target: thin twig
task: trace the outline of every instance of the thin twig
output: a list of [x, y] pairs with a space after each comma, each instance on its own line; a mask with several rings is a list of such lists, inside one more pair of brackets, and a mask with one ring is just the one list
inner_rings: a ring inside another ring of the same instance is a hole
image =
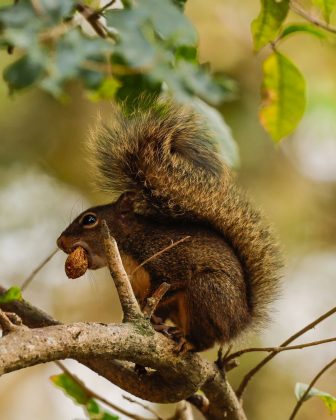
[[159, 256], [165, 252], [176, 246], [181, 243], [190, 238], [190, 236], [187, 236], [183, 238], [175, 242], [174, 242], [165, 248], [161, 250], [154, 254], [150, 257], [145, 260], [140, 264], [131, 272], [131, 276], [133, 276], [136, 271], [146, 264]]
[[162, 298], [169, 289], [170, 288], [170, 284], [163, 282], [155, 291], [151, 297], [147, 298], [147, 302], [145, 307], [143, 311], [144, 316], [150, 319], [155, 311], [156, 308]]
[[39, 271], [46, 265], [59, 250], [57, 249], [55, 249], [40, 265], [35, 268], [32, 272], [25, 280], [22, 284], [21, 289], [21, 290], [25, 290], [34, 278]]
[[96, 34], [102, 38], [106, 38], [107, 34], [106, 29], [103, 23], [99, 20], [100, 18], [100, 14], [87, 5], [80, 3], [76, 4], [76, 9], [86, 20], [89, 23], [96, 33]]
[[305, 19], [314, 25], [319, 27], [334, 34], [336, 34], [336, 28], [331, 26], [328, 24], [311, 15], [293, 1], [290, 1], [290, 7], [292, 11]]
[[307, 343], [292, 346], [278, 347], [261, 347], [249, 348], [243, 349], [232, 354], [225, 358], [224, 359], [224, 364], [244, 354], [252, 352], [274, 352], [279, 353], [285, 351], [292, 350], [301, 349], [327, 343], [336, 341], [336, 337], [331, 338]]
[[289, 420], [293, 420], [301, 406], [305, 400], [310, 391], [319, 378], [333, 365], [336, 363], [336, 358], [335, 358], [321, 369], [318, 373], [313, 379], [306, 390], [297, 403], [290, 417], [289, 416]]
[[70, 372], [64, 364], [59, 361], [56, 361], [55, 364], [67, 375], [76, 383], [91, 397], [100, 401], [112, 409], [115, 410], [128, 417], [137, 420], [152, 420], [129, 412], [107, 400], [103, 397], [90, 389], [75, 375]]
[[[236, 394], [240, 399], [246, 387], [254, 375], [266, 364], [276, 356], [279, 352], [273, 351], [267, 356], [252, 369], [245, 375], [237, 390]], [[284, 347], [286, 346], [305, 333], [327, 318], [336, 313], [336, 306], [330, 310], [300, 330], [291, 336], [286, 340], [282, 343], [281, 343], [279, 347]]]
[[149, 406], [128, 396], [126, 395], [122, 395], [123, 398], [128, 401], [132, 403], [136, 404], [140, 406], [155, 416], [156, 420], [163, 420], [162, 417], [160, 417], [158, 413]]
[[95, 13], [100, 14], [101, 14], [107, 9], [114, 4], [116, 0], [112, 0], [110, 1], [102, 7], [95, 12]]
[[106, 257], [109, 269], [117, 290], [124, 315], [124, 322], [131, 321], [142, 318], [143, 316], [138, 303], [136, 299], [127, 274], [123, 266], [122, 262], [116, 241], [110, 234], [106, 221], [102, 220], [102, 231]]

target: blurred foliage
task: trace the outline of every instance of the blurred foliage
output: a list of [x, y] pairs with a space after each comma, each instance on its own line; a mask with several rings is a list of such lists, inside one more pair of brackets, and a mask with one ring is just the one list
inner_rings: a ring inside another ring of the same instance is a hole
[[[32, 86], [37, 86], [61, 100], [67, 100], [67, 83], [72, 80], [79, 80], [88, 92], [88, 97], [94, 101], [113, 98], [118, 101], [122, 101], [132, 108], [142, 95], [172, 94], [176, 100], [189, 103], [205, 116], [211, 129], [214, 122], [209, 116], [214, 114], [206, 107], [217, 105], [232, 98], [235, 90], [232, 81], [222, 75], [211, 74], [198, 60], [198, 38], [194, 27], [184, 14], [185, 0], [161, 0], [159, 6], [157, 0], [122, 0], [122, 7], [113, 7], [115, 0], [102, 7], [99, 2], [87, 1], [83, 3], [72, 0], [40, 0], [36, 2], [28, 0], [20, 0], [0, 9], [0, 46], [9, 52], [18, 51], [13, 61], [5, 68], [3, 76], [11, 92], [19, 91]], [[296, 33], [303, 32], [320, 37], [324, 36], [323, 30], [335, 32], [329, 25], [330, 16], [335, 6], [335, 0], [314, 0], [313, 3], [325, 20], [325, 25], [289, 0], [261, 0], [261, 9], [251, 26], [255, 51], [270, 45], [273, 51], [264, 64], [264, 80], [262, 86], [262, 105], [260, 113], [260, 121], [274, 141], [278, 141], [293, 131], [304, 114], [305, 106], [305, 80], [297, 67], [276, 50], [279, 43]], [[229, 152], [224, 154], [229, 165], [234, 166], [238, 164], [238, 154], [233, 140], [222, 120], [222, 128], [213, 130], [216, 137]], [[309, 22], [284, 26], [291, 8]], [[216, 128], [222, 118], [217, 114], [215, 124]], [[198, 106], [200, 100], [204, 102], [204, 106]]]
[[53, 383], [64, 391], [66, 395], [73, 399], [76, 403], [83, 407], [87, 413], [90, 420], [118, 420], [119, 416], [112, 414], [108, 412], [94, 399], [92, 394], [84, 385], [79, 379], [73, 377], [66, 373], [61, 373], [63, 374], [55, 375], [50, 378]]
[[[10, 6], [0, 9], [0, 26], [1, 30], [0, 45], [11, 53], [18, 51], [20, 56], [15, 55], [14, 60], [4, 71], [4, 78], [11, 92], [19, 91], [36, 85], [61, 100], [66, 100], [66, 89], [69, 81], [80, 80], [91, 99], [96, 100], [113, 98], [126, 104], [131, 108], [141, 100], [141, 95], [154, 96], [165, 92], [173, 95], [176, 100], [194, 105], [206, 118], [211, 129], [215, 110], [209, 112], [209, 106], [218, 104], [234, 95], [234, 84], [224, 75], [211, 75], [206, 66], [200, 64], [197, 57], [197, 49], [198, 37], [193, 26], [183, 13], [183, 1], [162, 0], [158, 8], [157, 0], [139, 0], [135, 2], [122, 1], [124, 8], [96, 8], [70, 0], [57, 1], [41, 0], [35, 3], [28, 0], [21, 0]], [[216, 119], [214, 132], [217, 139], [228, 152], [224, 154], [229, 165], [234, 166], [238, 161], [237, 148], [222, 118], [219, 114], [214, 117]]]
[[21, 288], [16, 286], [11, 286], [6, 292], [1, 295], [0, 296], [0, 303], [2, 304], [11, 302], [17, 300], [22, 300]]
[[[264, 61], [264, 78], [262, 86], [262, 104], [259, 116], [262, 124], [273, 140], [277, 142], [290, 133], [296, 128], [304, 113], [305, 107], [305, 83], [304, 78], [297, 67], [292, 62], [277, 51], [279, 43], [289, 36], [299, 32], [305, 32], [323, 38], [324, 34], [320, 27], [328, 31], [334, 32], [334, 29], [328, 26], [330, 16], [336, 3], [332, 0], [314, 0], [316, 5], [323, 14], [326, 24], [321, 23], [314, 17], [289, 0], [261, 0], [261, 11], [257, 18], [252, 22], [251, 27], [255, 50], [257, 51], [270, 44], [272, 51], [271, 55]], [[298, 14], [308, 20], [309, 24], [291, 24], [282, 28], [291, 8]]]

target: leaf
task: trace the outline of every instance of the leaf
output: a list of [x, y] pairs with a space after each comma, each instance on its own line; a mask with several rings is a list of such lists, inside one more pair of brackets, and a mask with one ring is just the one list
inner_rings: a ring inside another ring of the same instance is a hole
[[[331, 416], [335, 411], [336, 413], [336, 397], [335, 397], [328, 393], [321, 391], [316, 388], [311, 388], [304, 400], [305, 401], [312, 397], [316, 396], [320, 398], [328, 409]], [[302, 383], [296, 383], [295, 388], [295, 395], [298, 401], [299, 400], [300, 400], [306, 391], [308, 389], [309, 385]]]
[[192, 24], [182, 12], [174, 3], [172, 0], [160, 0], [160, 7], [158, 7], [157, 0], [138, 0], [139, 10], [141, 9], [146, 15], [146, 16], [151, 22], [156, 33], [164, 39], [174, 43], [175, 46], [187, 45], [192, 46], [196, 46], [197, 42], [197, 34]]
[[332, 13], [334, 9], [336, 4], [336, 0], [312, 0], [313, 4], [317, 7], [318, 7], [322, 14], [326, 22], [329, 23], [331, 14]]
[[276, 142], [293, 131], [303, 115], [305, 107], [305, 81], [302, 75], [295, 65], [287, 58], [278, 52], [275, 52], [265, 60], [263, 67], [263, 73], [264, 77], [261, 90], [262, 100], [261, 108], [259, 114], [260, 120], [265, 129]]
[[148, 26], [147, 16], [140, 9], [110, 9], [105, 14], [108, 26], [115, 28], [118, 31], [119, 39], [114, 49], [115, 53], [124, 58], [127, 64], [136, 68], [152, 65], [155, 57], [155, 51], [151, 44], [144, 35], [144, 31], [149, 37], [151, 29]]
[[107, 412], [93, 399], [90, 399], [86, 405], [86, 408], [89, 415], [89, 418], [93, 420], [118, 420], [119, 416], [111, 414]]
[[91, 398], [91, 395], [87, 392], [86, 392], [85, 388], [75, 381], [68, 375], [65, 373], [60, 374], [52, 376], [50, 379], [56, 386], [60, 388], [69, 396], [75, 400], [78, 404], [82, 405], [86, 405]]
[[33, 84], [43, 76], [44, 68], [40, 61], [36, 61], [28, 55], [25, 55], [7, 67], [5, 69], [3, 75], [4, 79], [8, 84], [11, 90], [19, 90], [27, 87]]
[[283, 39], [293, 34], [294, 33], [301, 32], [305, 33], [310, 34], [317, 37], [318, 38], [322, 39], [326, 37], [325, 32], [319, 28], [311, 24], [299, 23], [293, 23], [295, 24], [290, 24], [284, 28], [279, 37], [279, 39]]
[[210, 106], [200, 99], [198, 98], [193, 98], [191, 102], [189, 101], [193, 108], [200, 114], [204, 116], [207, 125], [210, 131], [213, 135], [212, 137], [215, 141], [219, 148], [220, 153], [226, 163], [231, 167], [237, 167], [239, 164], [239, 157], [238, 148], [236, 143], [232, 136], [232, 133], [229, 127], [225, 122], [221, 114], [214, 108]]
[[112, 99], [115, 95], [118, 89], [121, 85], [119, 81], [112, 77], [110, 77], [105, 79], [97, 89], [91, 91], [88, 95], [89, 99], [93, 101]]
[[280, 29], [280, 28], [288, 13], [289, 7], [289, 0], [283, 0], [279, 1], [275, 0], [261, 0], [261, 10], [259, 16], [252, 22], [251, 27], [252, 34], [253, 36], [254, 48], [257, 52], [259, 50], [273, 40], [274, 40]]
[[0, 296], [0, 304], [8, 303], [16, 300], [21, 301], [22, 301], [22, 295], [21, 288], [17, 286], [11, 286], [6, 292], [1, 295]]

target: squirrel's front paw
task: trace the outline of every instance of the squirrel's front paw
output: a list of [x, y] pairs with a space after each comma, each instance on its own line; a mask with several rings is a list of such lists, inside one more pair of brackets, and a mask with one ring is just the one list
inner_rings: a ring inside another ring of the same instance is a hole
[[175, 352], [184, 354], [188, 351], [193, 350], [193, 346], [186, 339], [182, 330], [181, 331], [178, 327], [167, 325], [163, 323], [157, 324], [159, 323], [155, 323], [152, 327], [156, 330], [154, 331], [160, 332], [169, 338], [175, 341], [176, 345], [175, 348]]

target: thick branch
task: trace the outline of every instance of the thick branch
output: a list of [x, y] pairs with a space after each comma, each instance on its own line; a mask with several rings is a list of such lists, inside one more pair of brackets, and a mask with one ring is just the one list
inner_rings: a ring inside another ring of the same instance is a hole
[[[179, 389], [176, 400], [186, 399], [201, 387], [206, 391], [213, 392], [213, 397], [209, 397], [210, 402], [221, 403], [221, 407], [216, 408], [217, 414], [225, 408], [227, 414], [226, 418], [237, 420], [245, 419], [242, 415], [238, 415], [242, 410], [237, 401], [232, 390], [217, 369], [210, 363], [201, 359], [198, 355], [189, 353], [183, 356], [174, 354], [174, 343], [158, 333], [145, 331], [135, 324], [126, 323], [119, 325], [104, 325], [92, 323], [77, 323], [69, 325], [61, 325], [35, 329], [19, 328], [1, 339], [0, 356], [0, 375], [9, 372], [42, 363], [67, 358], [72, 358], [78, 360], [96, 357], [105, 358], [114, 358], [122, 360], [128, 360], [159, 371], [165, 382]], [[210, 418], [220, 418], [223, 416], [215, 416]]]
[[[100, 324], [88, 324], [80, 323], [66, 326], [56, 325], [57, 321], [31, 305], [24, 301], [22, 302], [12, 302], [5, 305], [7, 310], [16, 311], [26, 325], [37, 327], [39, 323], [43, 326], [51, 324], [51, 328], [41, 328], [11, 333], [2, 339], [0, 350], [0, 365], [3, 373], [43, 362], [66, 358], [72, 358], [84, 364], [116, 385], [138, 397], [157, 403], [174, 403], [193, 395], [201, 386], [211, 403], [206, 417], [210, 419], [223, 418], [225, 410], [229, 410], [227, 420], [245, 420], [243, 411], [236, 399], [233, 390], [216, 368], [211, 364], [203, 360], [196, 354], [189, 353], [183, 357], [174, 354], [175, 344], [158, 333], [148, 336], [140, 334], [142, 328], [129, 324], [104, 326]], [[124, 359], [157, 369], [146, 376], [139, 377], [132, 363], [111, 358]], [[7, 290], [0, 287], [0, 291]], [[80, 350], [76, 351], [78, 345]]]

